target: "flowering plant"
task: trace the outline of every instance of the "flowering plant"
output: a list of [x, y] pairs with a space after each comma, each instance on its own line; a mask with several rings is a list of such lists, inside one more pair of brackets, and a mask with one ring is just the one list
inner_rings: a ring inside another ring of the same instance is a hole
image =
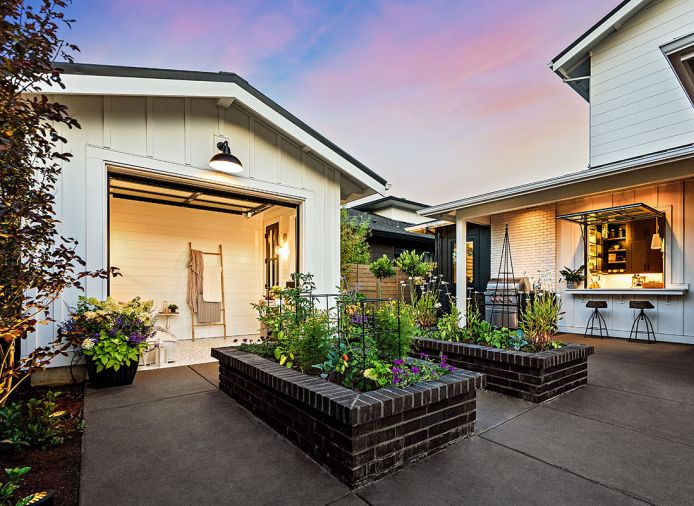
[[80, 297], [76, 308], [70, 312], [70, 317], [61, 326], [60, 331], [62, 335], [70, 338], [81, 350], [83, 354], [91, 358], [97, 366], [97, 372], [110, 368], [117, 370], [133, 361], [138, 361], [141, 353], [149, 349], [150, 345], [147, 340], [155, 334], [154, 326], [156, 319], [152, 311], [154, 301], [143, 301], [138, 297], [126, 303], [119, 303], [109, 296], [105, 301], [94, 298]]
[[438, 364], [426, 353], [420, 353], [420, 360], [409, 360], [407, 361], [400, 359], [394, 361], [391, 370], [393, 374], [393, 385], [401, 387], [415, 383], [425, 381], [435, 381], [443, 375], [456, 371], [455, 367], [447, 363], [447, 356], [442, 354]]

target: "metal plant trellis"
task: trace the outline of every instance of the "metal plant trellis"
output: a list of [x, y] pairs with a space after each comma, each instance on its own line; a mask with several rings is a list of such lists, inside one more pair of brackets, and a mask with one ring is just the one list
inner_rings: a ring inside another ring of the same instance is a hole
[[[324, 312], [333, 331], [337, 346], [341, 348], [344, 342], [359, 356], [361, 369], [366, 369], [369, 347], [386, 335], [395, 335], [397, 344], [396, 354], [398, 359], [402, 359], [401, 312], [401, 303], [400, 299], [376, 298], [357, 298], [343, 293], [339, 294], [316, 294], [312, 292], [302, 292], [298, 296], [310, 302], [303, 308], [309, 310], [297, 311], [297, 304], [292, 308], [294, 313], [294, 322], [299, 323], [310, 316], [315, 316], [319, 311]], [[387, 304], [394, 304], [397, 323], [394, 330], [377, 326], [377, 312]], [[367, 379], [361, 374], [362, 390], [366, 389]], [[280, 303], [279, 308], [280, 316], [284, 308], [285, 304]], [[379, 359], [383, 358], [383, 350], [378, 350]]]
[[496, 321], [495, 315], [500, 315], [499, 322], [501, 327], [511, 328], [511, 310], [510, 306], [518, 304], [518, 292], [516, 285], [511, 252], [508, 228], [506, 223], [504, 239], [502, 247], [498, 273], [494, 287], [491, 291], [492, 293], [489, 321], [493, 326]]

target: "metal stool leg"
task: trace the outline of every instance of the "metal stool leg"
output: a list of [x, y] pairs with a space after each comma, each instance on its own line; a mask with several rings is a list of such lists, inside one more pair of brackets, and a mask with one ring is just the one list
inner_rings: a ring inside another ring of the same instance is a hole
[[590, 328], [590, 335], [593, 336], [595, 315], [597, 310], [598, 309], [594, 309], [594, 310], [591, 314], [586, 325], [586, 328], [584, 333], [584, 337], [587, 337], [589, 328]]
[[656, 339], [654, 329], [652, 323], [652, 322], [646, 313], [642, 310], [644, 321], [645, 319], [648, 342], [650, 343], [651, 341], [651, 334], [653, 337], [653, 343], [657, 342]]
[[640, 316], [638, 314], [634, 321], [631, 328], [629, 337], [628, 341], [631, 342], [632, 340], [632, 335], [634, 334], [634, 330], [636, 327], [636, 340], [638, 340], [638, 324]]
[[[601, 324], [604, 328], [605, 330], [605, 337], [610, 337], [608, 332], [608, 328], [605, 320], [601, 313], [598, 312], [598, 316]], [[601, 332], [601, 339], [602, 337], [602, 330]]]

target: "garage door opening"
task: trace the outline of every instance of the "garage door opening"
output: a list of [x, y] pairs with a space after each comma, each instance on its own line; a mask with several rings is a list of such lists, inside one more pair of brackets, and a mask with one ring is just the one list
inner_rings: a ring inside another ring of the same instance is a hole
[[145, 367], [166, 367], [211, 362], [210, 351], [211, 347], [232, 345], [259, 339], [259, 325], [256, 312], [250, 304], [264, 301], [273, 285], [286, 286], [299, 264], [298, 205], [272, 199], [265, 195], [236, 194], [208, 188], [155, 180], [116, 173], [109, 173], [109, 266], [119, 268], [121, 276], [109, 279], [109, 295], [122, 302], [137, 297], [153, 301], [158, 318], [157, 348], [143, 356], [141, 365]]

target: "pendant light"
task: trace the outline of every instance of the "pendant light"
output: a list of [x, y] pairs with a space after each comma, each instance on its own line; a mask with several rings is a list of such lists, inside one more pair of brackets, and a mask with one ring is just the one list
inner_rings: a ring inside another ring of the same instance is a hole
[[236, 175], [243, 171], [243, 167], [240, 161], [236, 156], [232, 155], [229, 147], [228, 140], [223, 142], [218, 142], [217, 147], [221, 152], [214, 155], [211, 157], [209, 164], [212, 169], [219, 172]]
[[656, 228], [655, 232], [652, 237], [651, 245], [651, 249], [655, 250], [659, 250], [662, 249], [662, 240], [659, 234], [659, 227], [658, 218], [656, 218]]

